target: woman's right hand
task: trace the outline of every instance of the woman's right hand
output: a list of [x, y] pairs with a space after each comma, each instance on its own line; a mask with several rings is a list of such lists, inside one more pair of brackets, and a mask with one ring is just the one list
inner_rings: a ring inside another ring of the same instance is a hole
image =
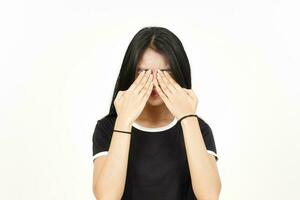
[[151, 69], [146, 72], [144, 71], [140, 73], [136, 79], [127, 90], [118, 92], [116, 97], [114, 101], [114, 106], [115, 106], [118, 117], [124, 120], [130, 124], [131, 124], [137, 119], [144, 108], [145, 105], [148, 99], [151, 94], [153, 87], [153, 76], [151, 73]]

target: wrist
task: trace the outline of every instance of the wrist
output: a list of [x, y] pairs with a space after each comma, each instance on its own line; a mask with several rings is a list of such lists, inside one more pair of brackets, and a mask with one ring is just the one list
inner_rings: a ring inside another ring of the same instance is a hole
[[182, 119], [180, 120], [182, 121], [180, 121], [182, 125], [186, 125], [191, 123], [196, 122], [198, 121], [197, 116], [190, 116], [186, 117]]
[[115, 125], [115, 129], [126, 131], [131, 131], [132, 126], [132, 122], [128, 122], [130, 121], [123, 119], [125, 118], [117, 117], [116, 120]]

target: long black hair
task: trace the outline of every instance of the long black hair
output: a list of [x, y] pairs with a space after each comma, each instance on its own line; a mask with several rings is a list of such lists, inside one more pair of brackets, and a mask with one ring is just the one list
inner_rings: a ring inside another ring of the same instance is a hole
[[117, 115], [114, 103], [117, 93], [121, 90], [127, 90], [134, 81], [136, 72], [136, 67], [146, 49], [150, 48], [154, 50], [159, 53], [166, 58], [169, 64], [174, 78], [178, 84], [182, 87], [187, 89], [191, 89], [191, 73], [189, 61], [183, 46], [181, 42], [176, 35], [166, 28], [162, 27], [150, 26], [152, 27], [145, 27], [138, 31], [131, 41], [126, 51], [121, 67], [115, 86], [112, 99], [110, 108], [109, 113], [106, 117], [116, 117]]

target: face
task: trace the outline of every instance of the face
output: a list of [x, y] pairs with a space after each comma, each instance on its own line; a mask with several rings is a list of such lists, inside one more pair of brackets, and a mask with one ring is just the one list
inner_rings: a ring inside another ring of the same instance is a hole
[[[162, 71], [167, 71], [172, 77], [172, 73], [170, 68], [169, 65], [164, 57], [160, 54], [153, 50], [149, 48], [147, 49], [146, 49], [140, 61], [137, 65], [135, 78], [137, 78], [138, 74], [142, 72], [144, 70], [150, 69], [152, 70], [153, 78], [157, 80], [157, 75], [156, 73], [159, 68]], [[155, 86], [153, 86], [153, 89], [151, 94], [147, 102], [147, 104], [151, 105], [152, 106], [158, 106], [164, 104], [163, 100], [160, 97], [156, 90]]]

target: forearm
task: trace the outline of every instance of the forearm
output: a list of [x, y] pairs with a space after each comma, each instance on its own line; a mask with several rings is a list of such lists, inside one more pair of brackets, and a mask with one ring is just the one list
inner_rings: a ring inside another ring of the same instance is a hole
[[187, 156], [190, 171], [193, 190], [195, 194], [199, 200], [206, 199], [218, 199], [220, 191], [221, 184], [219, 175], [210, 158], [206, 148], [198, 121], [197, 117], [189, 117], [182, 120], [181, 123], [183, 131], [184, 138]]
[[[103, 197], [103, 199], [120, 199], [124, 191], [126, 179], [127, 168], [129, 151], [131, 135], [124, 133], [114, 132], [111, 141], [108, 154], [104, 164], [98, 177], [98, 181], [96, 185], [96, 190], [100, 197]], [[115, 124], [114, 129], [126, 131], [131, 131], [131, 124], [122, 119], [117, 117]]]

